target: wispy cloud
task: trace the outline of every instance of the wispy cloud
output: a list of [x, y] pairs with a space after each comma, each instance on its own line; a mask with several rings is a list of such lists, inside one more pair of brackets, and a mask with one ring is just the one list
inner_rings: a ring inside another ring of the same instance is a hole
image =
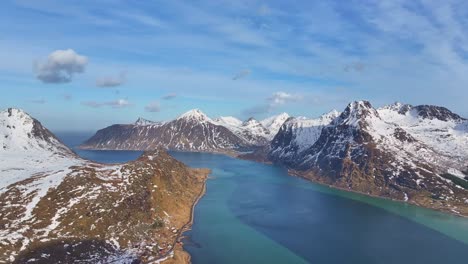
[[280, 106], [290, 102], [294, 102], [302, 99], [302, 96], [296, 94], [292, 94], [279, 91], [281, 92], [276, 92], [271, 96], [267, 99], [270, 103], [269, 105], [272, 107]]
[[118, 99], [116, 100], [103, 102], [93, 101], [87, 101], [81, 102], [82, 105], [94, 108], [99, 108], [104, 106], [108, 106], [114, 108], [125, 108], [133, 105], [126, 99]]
[[38, 98], [30, 100], [31, 103], [38, 104], [45, 104], [46, 102], [47, 101], [43, 98]]
[[71, 101], [73, 98], [74, 97], [70, 94], [62, 94], [61, 97], [66, 101]]
[[80, 55], [70, 48], [66, 50], [57, 50], [51, 53], [48, 57], [46, 61], [42, 63], [41, 62], [35, 63], [35, 68], [38, 79], [45, 83], [64, 83], [72, 81], [73, 75], [75, 74], [84, 72], [86, 66], [88, 62], [88, 58], [84, 56]]
[[98, 87], [107, 88], [119, 86], [125, 83], [126, 81], [126, 74], [124, 71], [117, 76], [109, 76], [99, 77], [96, 81], [96, 86]]
[[147, 104], [144, 108], [146, 112], [159, 112], [161, 111], [161, 107], [159, 101], [154, 101], [150, 102], [148, 105]]
[[235, 80], [241, 79], [246, 77], [251, 74], [251, 71], [247, 69], [243, 69], [245, 70], [242, 70], [235, 75], [234, 75], [232, 79]]
[[153, 27], [158, 27], [160, 28], [165, 27], [165, 23], [158, 18], [145, 14], [141, 12], [137, 12], [126, 10], [123, 12], [113, 12], [113, 14], [117, 15], [117, 16], [131, 20], [139, 23], [142, 24]]
[[168, 94], [162, 97], [163, 100], [171, 100], [177, 97], [177, 94], [173, 93], [169, 93], [171, 94]]
[[266, 99], [264, 103], [255, 106], [244, 110], [243, 113], [245, 115], [254, 115], [267, 113], [272, 111], [280, 107], [292, 102], [296, 102], [303, 99], [302, 95], [288, 93], [286, 92], [279, 91], [274, 93]]

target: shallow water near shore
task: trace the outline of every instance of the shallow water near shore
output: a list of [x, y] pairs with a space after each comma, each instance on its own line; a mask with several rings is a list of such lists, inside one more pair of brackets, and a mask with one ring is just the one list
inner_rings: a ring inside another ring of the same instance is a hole
[[468, 250], [468, 219], [458, 217], [398, 202], [338, 190], [310, 182], [300, 178], [289, 176], [284, 168], [236, 159], [222, 155], [199, 153], [172, 152], [172, 156], [193, 167], [206, 167], [212, 169], [211, 179], [207, 182], [207, 192], [196, 207], [193, 228], [185, 234], [188, 238], [184, 248], [190, 253], [194, 264], [203, 263], [465, 263]]
[[[170, 152], [174, 157], [192, 167], [202, 167], [212, 169], [206, 192], [195, 208], [195, 215], [192, 230], [185, 233], [186, 237], [184, 248], [191, 254], [193, 264], [218, 263], [465, 263], [468, 250], [468, 219], [385, 199], [381, 199], [335, 189], [288, 175], [284, 168], [236, 159], [222, 155], [203, 153]], [[135, 159], [143, 152], [127, 151], [84, 151], [75, 149], [77, 153], [85, 158], [106, 163], [123, 162]]]

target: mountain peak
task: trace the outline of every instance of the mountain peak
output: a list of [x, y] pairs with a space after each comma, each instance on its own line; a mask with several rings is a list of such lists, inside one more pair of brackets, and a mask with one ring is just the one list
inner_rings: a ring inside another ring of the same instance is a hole
[[283, 112], [283, 113], [267, 118], [261, 121], [261, 124], [270, 131], [271, 134], [274, 135], [278, 132], [280, 128], [286, 120], [290, 117], [288, 113]]
[[448, 109], [444, 107], [437, 106], [431, 105], [420, 105], [413, 107], [413, 108], [420, 117], [432, 120], [433, 119], [437, 119], [443, 121], [455, 120], [456, 121], [464, 120], [463, 118], [456, 114], [452, 112]]
[[258, 122], [254, 117], [251, 117], [247, 119], [244, 123], [245, 124], [249, 123]]
[[30, 115], [23, 110], [18, 108], [9, 108], [5, 111], [2, 112], [8, 113], [8, 117], [13, 117], [22, 118], [33, 119]]
[[345, 124], [355, 126], [359, 125], [360, 121], [362, 121], [368, 117], [379, 117], [378, 112], [373, 107], [369, 101], [354, 101], [349, 103], [345, 110], [340, 114], [338, 122], [342, 122]]
[[16, 108], [8, 108], [8, 109], [0, 112], [0, 151], [4, 151], [9, 153], [18, 152], [22, 153], [35, 151], [38, 153], [42, 153], [42, 151], [71, 154], [72, 152], [59, 141], [52, 133], [42, 126], [42, 124], [24, 111]]
[[382, 109], [386, 109], [391, 110], [403, 115], [407, 113], [411, 110], [413, 106], [409, 104], [405, 104], [398, 102], [394, 102], [393, 104], [387, 105], [381, 108]]
[[211, 119], [199, 109], [192, 109], [181, 115], [178, 119], [184, 119], [200, 121], [210, 121]]
[[145, 119], [145, 118], [140, 117], [133, 123], [136, 125], [151, 125], [156, 123], [156, 122]]
[[338, 117], [341, 113], [335, 109], [334, 109], [329, 112], [322, 115], [321, 117], [324, 118], [334, 119]]

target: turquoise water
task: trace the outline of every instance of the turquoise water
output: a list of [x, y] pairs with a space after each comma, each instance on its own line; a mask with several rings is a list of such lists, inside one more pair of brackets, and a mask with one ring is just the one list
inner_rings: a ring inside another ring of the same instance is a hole
[[[338, 190], [287, 175], [286, 171], [279, 167], [250, 162], [215, 154], [172, 152], [173, 156], [192, 167], [204, 167], [212, 169], [211, 177], [207, 183], [207, 192], [195, 208], [195, 217], [192, 230], [187, 232], [184, 248], [190, 253], [194, 264], [221, 263], [398, 263], [467, 263], [468, 251], [468, 219], [461, 218], [438, 212], [401, 203]], [[135, 159], [142, 152], [124, 151], [76, 151], [85, 158], [107, 163], [122, 162]], [[62, 138], [64, 142], [72, 146], [69, 140]]]
[[468, 219], [461, 218], [389, 200], [379, 199], [333, 189], [298, 178], [289, 176], [283, 168], [240, 160], [221, 155], [198, 153], [186, 153], [176, 152], [172, 155], [192, 167], [207, 167], [212, 169], [211, 179], [207, 183], [207, 192], [196, 207], [193, 229], [186, 233], [185, 249], [192, 255], [194, 264], [209, 263], [466, 263], [468, 255]]

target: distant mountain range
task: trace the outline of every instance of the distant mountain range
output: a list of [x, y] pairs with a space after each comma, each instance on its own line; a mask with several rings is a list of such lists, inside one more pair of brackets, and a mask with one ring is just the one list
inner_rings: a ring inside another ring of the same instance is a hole
[[341, 112], [334, 110], [315, 119], [303, 117], [291, 117], [285, 113], [260, 121], [251, 118], [245, 121], [232, 117], [209, 118], [199, 110], [192, 110], [171, 121], [159, 123], [138, 120], [135, 124], [121, 125], [114, 125], [99, 131], [80, 147], [88, 149], [120, 149], [145, 150], [161, 147], [174, 150], [220, 152], [236, 152], [238, 157], [275, 163], [287, 167], [292, 173], [308, 179], [367, 194], [407, 201], [424, 206], [461, 214], [468, 215], [468, 121], [464, 118], [443, 107], [427, 105], [414, 106], [398, 103], [376, 109], [367, 101], [356, 101], [351, 103]]
[[139, 118], [134, 124], [129, 124], [113, 125], [98, 131], [96, 134], [79, 147], [84, 149], [139, 150], [149, 150], [161, 147], [172, 150], [195, 151], [245, 151], [254, 149], [255, 147], [267, 145], [277, 132], [284, 121], [289, 117], [286, 113], [260, 121], [251, 118], [243, 122], [233, 117], [221, 117], [213, 120], [198, 109], [194, 109], [187, 112], [175, 119], [167, 122], [153, 122]]
[[11, 108], [0, 112], [0, 263], [147, 263], [165, 257], [171, 252], [182, 227], [190, 221], [192, 205], [200, 194], [208, 171], [191, 169], [174, 159], [162, 150], [147, 152], [135, 161], [122, 164], [107, 165], [85, 160], [79, 157], [36, 120], [22, 110]]

